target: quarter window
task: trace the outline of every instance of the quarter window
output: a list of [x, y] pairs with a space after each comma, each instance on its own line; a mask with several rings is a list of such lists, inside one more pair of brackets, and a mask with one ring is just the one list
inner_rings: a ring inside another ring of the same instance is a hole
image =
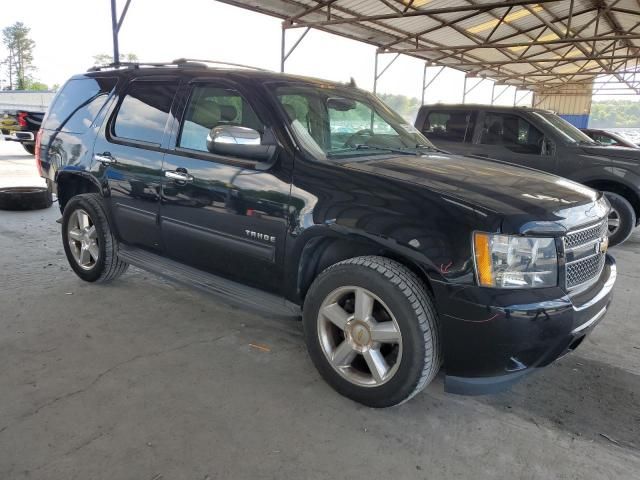
[[472, 142], [473, 133], [475, 128], [475, 124], [476, 112], [456, 110], [447, 111], [441, 110], [435, 110], [428, 113], [422, 128], [422, 133], [429, 138], [437, 141], [464, 142], [468, 143]]
[[253, 109], [237, 90], [230, 88], [211, 86], [198, 86], [193, 89], [185, 115], [178, 144], [179, 147], [194, 150], [207, 152], [207, 138], [212, 128], [222, 125], [232, 125], [248, 127], [260, 132], [264, 129]]
[[526, 120], [518, 115], [487, 112], [485, 116], [481, 139], [481, 143], [487, 145], [500, 145], [516, 153], [531, 154], [541, 154], [544, 142], [544, 136], [539, 130]]
[[120, 138], [144, 142], [157, 145], [161, 144], [173, 99], [177, 89], [177, 83], [140, 81], [132, 83], [121, 104], [116, 117], [113, 129], [114, 135]]
[[84, 133], [92, 124], [117, 82], [117, 78], [106, 77], [70, 79], [56, 97], [44, 124], [42, 128], [78, 134]]

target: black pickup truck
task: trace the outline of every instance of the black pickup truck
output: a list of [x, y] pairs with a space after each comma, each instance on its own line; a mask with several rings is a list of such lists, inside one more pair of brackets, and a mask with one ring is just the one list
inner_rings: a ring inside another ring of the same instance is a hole
[[609, 238], [611, 246], [623, 243], [640, 223], [640, 149], [621, 147], [609, 147], [597, 142], [554, 113], [546, 110], [518, 107], [507, 107], [484, 105], [430, 105], [421, 107], [414, 126], [438, 147], [454, 153], [494, 159], [544, 171], [565, 177], [605, 193], [612, 207], [609, 216]]
[[10, 141], [19, 142], [27, 152], [33, 155], [35, 151], [35, 143], [37, 133], [41, 126], [44, 115], [44, 112], [21, 110], [0, 113], [0, 133], [5, 141]]
[[615, 261], [607, 253], [607, 218], [610, 205], [601, 193], [568, 180], [536, 170], [444, 153], [372, 95], [349, 85], [248, 69], [227, 69], [184, 60], [171, 63], [95, 69], [71, 78], [56, 97], [44, 121], [37, 156], [43, 175], [55, 184], [62, 213], [62, 242], [72, 269], [85, 282], [114, 281], [131, 264], [203, 290], [256, 311], [302, 317], [308, 351], [319, 372], [339, 392], [371, 407], [399, 405], [423, 389], [443, 366], [446, 391], [473, 394], [497, 391], [576, 348], [607, 312], [616, 275]]

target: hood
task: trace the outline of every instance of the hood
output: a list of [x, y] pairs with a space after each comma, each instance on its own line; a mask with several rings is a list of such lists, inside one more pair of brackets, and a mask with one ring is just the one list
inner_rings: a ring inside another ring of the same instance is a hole
[[570, 228], [595, 221], [606, 213], [597, 201], [600, 196], [596, 191], [575, 182], [547, 173], [510, 164], [461, 156], [434, 153], [420, 156], [376, 157], [346, 164], [347, 168], [392, 178], [424, 187], [446, 199], [460, 203], [466, 208], [472, 208], [484, 215], [492, 214], [503, 217], [503, 232], [525, 233], [533, 225], [535, 230], [542, 230], [536, 226], [546, 225], [553, 234], [560, 234]]
[[590, 155], [595, 155], [599, 157], [612, 158], [617, 158], [631, 160], [635, 160], [639, 166], [640, 164], [640, 148], [621, 147], [605, 146], [585, 146], [581, 147], [584, 152]]

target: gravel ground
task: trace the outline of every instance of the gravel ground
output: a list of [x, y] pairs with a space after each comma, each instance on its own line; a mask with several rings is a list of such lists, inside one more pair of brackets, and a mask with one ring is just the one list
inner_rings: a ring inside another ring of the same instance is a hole
[[[612, 252], [620, 268], [614, 303], [605, 320], [577, 351], [518, 384], [509, 392], [493, 396], [463, 397], [443, 393], [442, 376], [406, 405], [386, 410], [367, 409], [335, 394], [319, 377], [306, 354], [299, 322], [265, 318], [230, 307], [197, 292], [172, 285], [135, 268], [110, 286], [83, 284], [68, 267], [60, 241], [57, 204], [46, 211], [0, 213], [0, 479], [92, 480], [397, 478], [402, 479], [502, 478], [507, 479], [637, 479], [640, 471], [640, 329], [637, 286], [640, 281], [640, 234]], [[18, 146], [0, 143], [0, 185], [38, 183], [33, 160]]]

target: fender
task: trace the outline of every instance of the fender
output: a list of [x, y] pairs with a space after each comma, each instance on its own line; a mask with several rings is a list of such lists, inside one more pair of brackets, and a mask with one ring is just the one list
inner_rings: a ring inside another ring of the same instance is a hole
[[419, 250], [402, 244], [391, 238], [372, 234], [334, 223], [320, 225], [314, 225], [295, 237], [290, 236], [287, 240], [288, 250], [285, 261], [285, 278], [286, 284], [284, 290], [287, 299], [297, 303], [302, 303], [307, 289], [317, 274], [331, 265], [348, 258], [365, 255], [382, 255], [397, 260], [412, 270], [429, 285], [431, 281], [446, 282], [447, 280], [439, 267]]

